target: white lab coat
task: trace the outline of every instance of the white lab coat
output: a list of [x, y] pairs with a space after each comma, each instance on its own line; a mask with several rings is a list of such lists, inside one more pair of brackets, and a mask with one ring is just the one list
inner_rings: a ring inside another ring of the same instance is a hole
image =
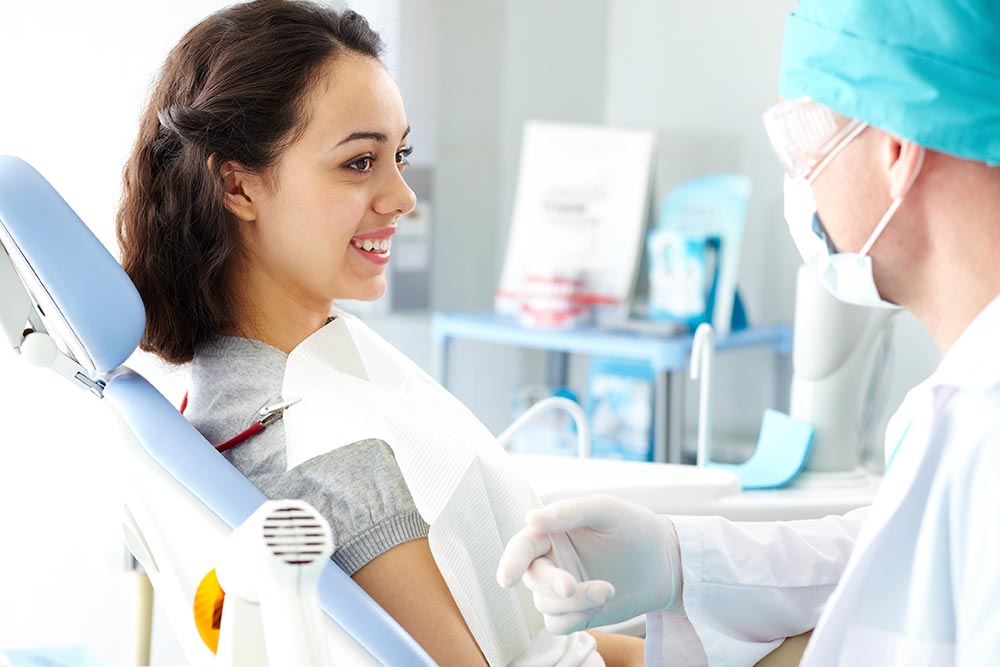
[[676, 517], [684, 580], [683, 600], [687, 618], [652, 612], [647, 618], [647, 666], [702, 665], [742, 667], [754, 664], [788, 637], [816, 627], [801, 667], [1000, 665], [1000, 338], [1000, 296], [979, 315], [947, 353], [935, 374], [910, 392], [886, 430], [886, 454], [890, 466], [873, 505], [841, 517], [778, 523], [736, 523], [717, 518]]

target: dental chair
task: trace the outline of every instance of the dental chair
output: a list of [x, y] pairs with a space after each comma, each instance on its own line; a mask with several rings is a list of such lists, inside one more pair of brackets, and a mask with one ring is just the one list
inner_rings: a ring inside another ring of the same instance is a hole
[[[215, 568], [229, 536], [268, 499], [238, 471], [142, 376], [122, 365], [136, 349], [145, 328], [144, 308], [137, 291], [119, 264], [37, 170], [14, 156], [0, 156], [0, 328], [8, 344], [34, 365], [50, 368], [95, 397], [96, 404], [111, 410], [121, 431], [120, 438], [104, 439], [95, 437], [109, 461], [124, 461], [124, 532], [126, 545], [148, 574], [169, 622], [191, 665], [219, 664], [199, 634], [193, 616], [195, 591], [205, 574]], [[347, 575], [326, 558], [318, 590], [333, 665], [421, 667], [435, 664], [422, 648]]]

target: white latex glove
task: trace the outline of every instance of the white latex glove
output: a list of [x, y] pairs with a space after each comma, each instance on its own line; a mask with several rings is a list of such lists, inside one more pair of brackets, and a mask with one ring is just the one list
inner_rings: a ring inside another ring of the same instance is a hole
[[529, 646], [517, 659], [510, 663], [509, 667], [606, 667], [606, 663], [596, 649], [596, 640], [589, 634], [582, 632], [558, 636], [543, 628], [533, 637]]
[[[681, 566], [679, 545], [672, 521], [645, 508], [606, 495], [559, 501], [527, 514], [527, 526], [509, 541], [499, 562], [497, 580], [502, 587], [509, 588], [521, 580], [533, 594], [534, 605], [543, 615], [546, 627], [554, 633], [563, 634], [624, 621], [651, 611], [681, 612]], [[556, 560], [564, 564], [571, 572], [556, 566]]]

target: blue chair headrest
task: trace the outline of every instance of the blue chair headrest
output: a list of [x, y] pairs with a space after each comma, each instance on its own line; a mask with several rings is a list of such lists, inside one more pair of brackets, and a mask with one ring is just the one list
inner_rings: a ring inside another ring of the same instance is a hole
[[145, 312], [139, 294], [121, 266], [48, 182], [30, 165], [17, 157], [0, 155], [0, 240], [49, 333], [69, 349], [85, 369], [107, 373], [121, 365], [136, 349], [145, 328]]

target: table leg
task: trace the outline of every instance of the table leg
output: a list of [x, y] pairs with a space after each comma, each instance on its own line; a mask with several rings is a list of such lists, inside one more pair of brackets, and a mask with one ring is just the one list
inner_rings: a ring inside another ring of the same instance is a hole
[[653, 437], [654, 441], [653, 462], [664, 463], [669, 462], [668, 429], [669, 425], [670, 373], [666, 372], [655, 372], [655, 378], [653, 424]]
[[564, 352], [550, 351], [545, 352], [545, 380], [548, 387], [555, 388], [563, 388], [568, 386], [569, 354]]
[[666, 374], [668, 393], [667, 407], [668, 411], [667, 436], [667, 443], [668, 463], [682, 463], [684, 438], [685, 406], [685, 396], [687, 376], [683, 368]]
[[683, 370], [677, 371], [657, 372], [654, 399], [654, 462], [682, 463], [684, 427], [684, 397], [686, 376]]
[[450, 341], [449, 337], [443, 337], [439, 339], [434, 347], [434, 351], [432, 361], [434, 378], [447, 390], [448, 386]]
[[774, 365], [775, 382], [774, 409], [788, 413], [790, 412], [791, 358], [789, 354], [781, 352], [775, 352], [775, 367]]

